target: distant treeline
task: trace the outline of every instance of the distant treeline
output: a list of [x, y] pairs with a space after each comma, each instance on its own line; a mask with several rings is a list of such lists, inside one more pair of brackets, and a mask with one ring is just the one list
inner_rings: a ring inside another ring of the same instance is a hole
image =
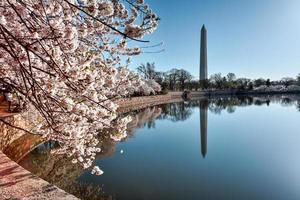
[[273, 80], [261, 78], [257, 79], [241, 78], [237, 78], [234, 73], [229, 73], [224, 76], [220, 73], [212, 74], [209, 79], [201, 82], [193, 77], [187, 70], [174, 68], [166, 72], [156, 71], [154, 63], [147, 63], [145, 64], [141, 64], [137, 69], [138, 73], [146, 80], [153, 79], [162, 86], [162, 90], [188, 90], [211, 89], [230, 89], [251, 90], [262, 86], [266, 86], [266, 87], [282, 85], [282, 86], [287, 87], [292, 85], [296, 85], [300, 86], [300, 72], [295, 78], [289, 77], [285, 77], [280, 80]]
[[174, 68], [166, 72], [156, 71], [154, 63], [145, 63], [147, 64], [142, 64], [137, 68], [137, 72], [146, 80], [152, 79], [154, 80], [161, 85], [163, 91], [166, 90], [177, 90], [194, 89], [199, 88], [199, 81], [193, 80], [193, 76], [187, 71], [183, 69], [178, 69]]

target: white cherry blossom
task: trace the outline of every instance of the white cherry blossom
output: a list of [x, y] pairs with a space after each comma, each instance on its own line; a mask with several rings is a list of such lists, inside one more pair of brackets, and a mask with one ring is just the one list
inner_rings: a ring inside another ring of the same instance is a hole
[[[129, 39], [139, 41], [145, 35], [151, 33], [156, 29], [159, 20], [150, 8], [140, 0], [125, 1], [115, 0], [1, 0], [0, 7], [0, 83], [11, 90], [11, 100], [14, 105], [18, 105], [18, 109], [26, 110], [31, 114], [29, 120], [33, 128], [26, 131], [36, 134], [40, 134], [49, 139], [58, 141], [61, 147], [55, 153], [64, 153], [74, 158], [73, 163], [77, 162], [85, 168], [91, 167], [96, 153], [101, 150], [95, 147], [99, 142], [96, 136], [103, 130], [116, 126], [119, 133], [111, 135], [112, 139], [119, 140], [126, 136], [126, 124], [130, 119], [116, 120], [117, 105], [113, 102], [114, 98], [128, 95], [137, 90], [144, 83], [137, 77], [133, 77], [127, 68], [127, 64], [122, 64], [122, 57], [137, 55], [141, 52], [140, 48], [126, 45]], [[100, 169], [94, 168], [96, 174], [103, 174]]]

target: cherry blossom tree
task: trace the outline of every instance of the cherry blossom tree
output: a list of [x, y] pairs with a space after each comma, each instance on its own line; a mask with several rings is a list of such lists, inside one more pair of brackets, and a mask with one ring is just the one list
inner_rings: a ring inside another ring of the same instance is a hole
[[[30, 112], [30, 118], [26, 118], [32, 125], [31, 130], [20, 127], [14, 127], [30, 133], [43, 135], [46, 139], [57, 140], [62, 146], [56, 153], [65, 153], [69, 156], [74, 157], [73, 163], [79, 162], [85, 169], [91, 166], [97, 152], [102, 150], [95, 147], [99, 141], [96, 137], [101, 130], [110, 129], [113, 125], [118, 131], [117, 135], [110, 134], [112, 139], [119, 140], [126, 135], [126, 125], [131, 119], [125, 118], [116, 120], [116, 112], [117, 106], [112, 100], [117, 97], [127, 95], [144, 82], [130, 77], [130, 72], [127, 68], [128, 62], [122, 62], [122, 58], [141, 54], [141, 48], [128, 44], [129, 41], [146, 42], [141, 39], [147, 34], [152, 33], [157, 27], [159, 19], [156, 15], [143, 0], [5, 0], [1, 0], [0, 5], [0, 84], [9, 89], [10, 97], [15, 109]], [[93, 173], [102, 174], [101, 168], [95, 167]], [[1, 118], [2, 123], [9, 123]]]
[[156, 94], [160, 92], [161, 92], [161, 86], [153, 79], [148, 79], [150, 80], [145, 80], [145, 84], [142, 85], [143, 87], [144, 85], [147, 87], [142, 89], [145, 89], [141, 91], [143, 92], [142, 93], [146, 95], [152, 94]]

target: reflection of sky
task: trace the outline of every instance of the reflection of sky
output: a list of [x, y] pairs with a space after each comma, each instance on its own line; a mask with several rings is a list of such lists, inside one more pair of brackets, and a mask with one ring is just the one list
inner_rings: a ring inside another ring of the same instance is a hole
[[[91, 176], [87, 172], [81, 179], [103, 184], [106, 193], [115, 193], [122, 199], [223, 199], [270, 199], [300, 199], [300, 193], [298, 189], [300, 182], [300, 168], [299, 147], [300, 138], [298, 126], [300, 113], [293, 107], [283, 107], [279, 104], [272, 103], [268, 106], [251, 106], [239, 108], [232, 114], [225, 112], [218, 116], [208, 111], [208, 151], [205, 159], [202, 159], [200, 145], [199, 108], [195, 107], [192, 116], [184, 121], [173, 122], [169, 120], [157, 120], [155, 129], [142, 128], [136, 131], [135, 137], [119, 144], [114, 156], [96, 161], [106, 171], [102, 177]], [[124, 154], [119, 153], [120, 149], [124, 149]]]
[[151, 40], [153, 45], [162, 41], [165, 43], [164, 47], [166, 52], [158, 54], [144, 54], [133, 59], [132, 68], [136, 68], [140, 63], [151, 62], [155, 62], [158, 69], [164, 71], [168, 70], [174, 67], [183, 68], [189, 71], [197, 78], [199, 74], [199, 34], [201, 26], [205, 23], [208, 31], [208, 74], [220, 72], [224, 73], [233, 72], [240, 76], [254, 78], [264, 77], [269, 78], [278, 79], [284, 76], [295, 76], [299, 71], [300, 55], [300, 28], [299, 24], [300, 18], [300, 14], [299, 10], [300, 4], [300, 0], [184, 0], [174, 0], [170, 1], [154, 0], [145, 0], [162, 19], [158, 30], [151, 36], [147, 38]]
[[[262, 189], [268, 189], [271, 191], [264, 191], [267, 193], [272, 191], [272, 193], [278, 195], [274, 190], [282, 191], [282, 195], [287, 195], [289, 190], [292, 196], [298, 193], [300, 173], [299, 169], [300, 161], [298, 154], [299, 150], [300, 135], [298, 134], [297, 127], [298, 120], [300, 113], [295, 111], [295, 107], [282, 107], [278, 104], [273, 104], [270, 108], [265, 106], [261, 107], [247, 107], [243, 109], [238, 109], [233, 115], [225, 113], [220, 116], [214, 115], [210, 115], [209, 122], [209, 146], [209, 151], [208, 156], [217, 156], [221, 154], [226, 154], [226, 162], [231, 165], [222, 165], [228, 169], [223, 168], [225, 172], [233, 168], [232, 174], [237, 169], [248, 177], [244, 180], [240, 179], [242, 181], [253, 179], [253, 183], [250, 186], [257, 189], [256, 183]], [[298, 170], [290, 171], [291, 167]], [[218, 126], [212, 126], [212, 124], [218, 124]], [[297, 180], [296, 186], [293, 180]], [[219, 129], [220, 125], [222, 128], [221, 132]]]

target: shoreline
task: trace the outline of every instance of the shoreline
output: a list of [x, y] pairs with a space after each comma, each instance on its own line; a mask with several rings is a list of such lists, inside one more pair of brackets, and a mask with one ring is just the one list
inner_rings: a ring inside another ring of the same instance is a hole
[[267, 95], [290, 94], [300, 94], [300, 91], [293, 91], [295, 90], [287, 91], [261, 91], [249, 90], [231, 89], [232, 90], [228, 89], [230, 90], [211, 90], [201, 91], [197, 92], [200, 93], [204, 95], [205, 96], [209, 96], [207, 97], [214, 96], [231, 95]]
[[136, 97], [120, 99], [116, 100], [115, 103], [118, 104], [119, 108], [117, 110], [118, 114], [124, 114], [133, 111], [149, 107], [153, 106], [158, 105], [175, 102], [182, 101], [181, 93], [177, 92], [175, 93], [174, 93], [163, 95], [148, 96]]
[[[175, 102], [183, 101], [184, 99], [182, 97], [183, 91], [172, 91], [167, 94], [163, 95], [143, 96], [138, 97], [126, 98], [118, 99], [114, 101], [119, 106], [117, 110], [118, 114], [123, 114], [132, 111], [152, 106], [158, 105]], [[292, 94], [296, 95], [299, 94], [300, 96], [300, 91], [262, 91], [248, 90], [232, 89], [227, 90], [211, 90], [195, 91], [191, 91], [188, 95], [188, 99], [201, 98], [205, 98], [222, 96], [235, 95], [237, 96], [242, 95], [281, 95], [279, 94], [285, 95]], [[0, 118], [10, 117], [17, 114], [19, 113], [10, 113], [4, 111], [9, 107], [3, 100], [0, 104]]]
[[[184, 92], [170, 92], [165, 95], [145, 96], [128, 98], [120, 99], [115, 101], [119, 106], [118, 110], [118, 114], [125, 114], [125, 113], [145, 108], [157, 105], [183, 101], [182, 94]], [[245, 96], [250, 95], [248, 96], [257, 95], [257, 96], [264, 95], [300, 95], [300, 91], [262, 91], [232, 90], [215, 90], [211, 91], [191, 91], [188, 95], [188, 100], [198, 99], [203, 98], [211, 98], [223, 96]]]

